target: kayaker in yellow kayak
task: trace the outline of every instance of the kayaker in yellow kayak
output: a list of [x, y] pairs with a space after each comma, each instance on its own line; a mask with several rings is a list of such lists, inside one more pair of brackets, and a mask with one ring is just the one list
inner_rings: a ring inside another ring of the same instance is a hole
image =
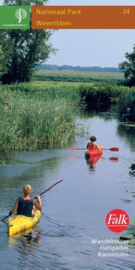
[[17, 210], [17, 215], [22, 215], [30, 217], [34, 216], [34, 214], [36, 210], [37, 209], [41, 211], [42, 209], [42, 205], [40, 195], [37, 195], [36, 197], [37, 201], [33, 199], [30, 198], [30, 195], [32, 191], [32, 187], [28, 184], [24, 186], [23, 189], [24, 196], [17, 199], [14, 205], [13, 210], [10, 211], [9, 214], [10, 215], [14, 214]]
[[99, 146], [99, 145], [94, 142], [98, 139], [94, 136], [92, 136], [90, 137], [90, 141], [87, 145], [86, 148], [89, 150], [98, 150], [99, 151], [103, 149], [104, 145], [103, 144]]

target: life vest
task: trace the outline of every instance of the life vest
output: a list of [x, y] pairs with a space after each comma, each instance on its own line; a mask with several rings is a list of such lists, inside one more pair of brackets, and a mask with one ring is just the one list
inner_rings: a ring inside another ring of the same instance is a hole
[[19, 198], [18, 203], [17, 215], [22, 215], [30, 217], [32, 217], [33, 202], [33, 199], [27, 200], [22, 199], [24, 198]]
[[87, 145], [87, 149], [90, 150], [98, 150], [97, 146], [91, 142], [90, 141]]

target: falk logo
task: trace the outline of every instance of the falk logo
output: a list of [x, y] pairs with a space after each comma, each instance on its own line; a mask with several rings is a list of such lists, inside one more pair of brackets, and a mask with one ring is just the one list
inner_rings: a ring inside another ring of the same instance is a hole
[[120, 209], [115, 209], [111, 211], [107, 214], [106, 219], [106, 224], [109, 230], [114, 231], [112, 232], [118, 233], [123, 231], [128, 228], [129, 222], [129, 217], [126, 212]]
[[20, 8], [18, 9], [17, 9], [15, 13], [15, 17], [18, 19], [18, 23], [22, 23], [20, 22], [27, 17], [27, 13], [25, 9]]

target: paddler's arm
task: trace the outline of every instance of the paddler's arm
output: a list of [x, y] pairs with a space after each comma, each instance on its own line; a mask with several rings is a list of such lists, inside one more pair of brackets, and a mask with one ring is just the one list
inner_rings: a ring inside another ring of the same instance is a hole
[[104, 144], [103, 144], [99, 146], [100, 148], [100, 150], [102, 150], [104, 146]]
[[38, 195], [36, 196], [37, 200], [37, 201], [33, 199], [33, 204], [36, 208], [37, 209], [41, 211], [42, 211], [42, 205], [40, 195]]
[[13, 211], [12, 209], [9, 213], [9, 215], [12, 215], [17, 211], [18, 207], [18, 199], [17, 199], [14, 205]]
[[103, 149], [104, 145], [102, 144], [103, 145], [98, 145], [96, 144], [97, 147], [99, 151]]
[[102, 144], [103, 145], [99, 145], [94, 142], [95, 143], [93, 143], [95, 148], [99, 151], [103, 149], [104, 145]]

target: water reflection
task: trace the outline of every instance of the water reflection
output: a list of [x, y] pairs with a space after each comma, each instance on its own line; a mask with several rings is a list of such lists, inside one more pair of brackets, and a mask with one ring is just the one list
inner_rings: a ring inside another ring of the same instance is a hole
[[20, 232], [17, 233], [11, 236], [9, 236], [9, 243], [12, 245], [18, 246], [19, 243], [19, 248], [21, 251], [21, 246], [24, 247], [25, 245], [25, 247], [29, 246], [34, 247], [36, 243], [36, 247], [40, 247], [40, 242], [41, 238], [40, 234], [38, 230], [38, 225], [36, 225], [32, 228], [30, 228], [24, 231]]
[[126, 144], [130, 145], [131, 151], [135, 151], [135, 130], [131, 129], [126, 129], [123, 125], [119, 124], [117, 128], [117, 134], [122, 138], [125, 140]]
[[0, 165], [6, 165], [11, 164], [11, 159], [14, 165], [16, 164], [16, 160], [14, 160], [14, 152], [10, 151], [3, 151], [5, 152], [1, 152], [0, 155]]
[[[5, 209], [7, 206], [8, 208], [12, 207], [13, 201], [22, 194], [22, 187], [27, 183], [31, 183], [31, 184], [33, 188], [33, 197], [37, 194], [41, 193], [45, 188], [47, 185], [43, 185], [43, 181], [39, 181], [42, 179], [47, 179], [48, 172], [52, 172], [53, 174], [53, 171], [57, 172], [61, 158], [61, 157], [46, 158], [49, 156], [48, 151], [44, 151], [44, 156], [42, 152], [41, 153], [40, 160], [37, 162], [33, 162], [32, 164], [32, 159], [30, 164], [23, 164], [25, 162], [26, 163], [26, 157], [27, 155], [27, 159], [32, 156], [34, 160], [35, 159], [39, 159], [39, 152], [35, 152], [31, 153], [27, 152], [20, 153], [21, 158], [23, 161], [19, 161], [17, 162], [23, 163], [19, 165], [14, 165], [0, 166], [0, 194], [1, 200], [0, 205], [4, 204]], [[9, 195], [7, 199], [7, 200], [2, 200], [3, 194], [3, 189]], [[11, 155], [11, 162], [16, 159], [16, 151], [12, 157], [12, 153]], [[6, 206], [6, 201], [7, 201], [7, 205]]]
[[86, 154], [85, 157], [87, 165], [89, 165], [89, 169], [92, 171], [96, 170], [95, 169], [95, 165], [96, 166], [99, 160], [103, 160], [102, 156], [94, 157], [88, 157]]
[[120, 157], [110, 157], [109, 160], [111, 160], [113, 162], [118, 162], [119, 158]]
[[89, 109], [84, 111], [84, 117], [87, 118], [93, 118], [98, 116], [100, 119], [104, 119], [106, 121], [111, 121], [115, 119], [118, 119], [119, 117], [119, 115], [118, 110], [113, 109], [112, 111], [111, 108], [108, 108], [108, 111], [106, 107], [101, 107], [103, 106], [98, 107], [98, 110], [95, 106], [95, 103], [93, 107], [92, 105], [89, 111]]
[[[96, 166], [99, 161], [104, 161], [102, 160], [106, 159], [108, 158], [104, 158], [102, 155], [97, 157], [93, 157], [87, 158], [86, 154], [85, 157], [86, 163], [89, 167], [90, 171], [94, 171]], [[107, 159], [115, 163], [118, 162], [119, 158], [114, 156], [111, 157]]]
[[[87, 100], [86, 99], [87, 103], [86, 101], [85, 113], [87, 113], [92, 112], [94, 115], [94, 112], [97, 116], [97, 113], [102, 113], [100, 112], [108, 114], [110, 113], [111, 115], [112, 113], [116, 115], [117, 114], [118, 116], [117, 110], [118, 112], [118, 110], [117, 106], [111, 105], [111, 106], [107, 103], [102, 103], [97, 101], [95, 102], [90, 102]], [[116, 114], [115, 112], [116, 110]]]

